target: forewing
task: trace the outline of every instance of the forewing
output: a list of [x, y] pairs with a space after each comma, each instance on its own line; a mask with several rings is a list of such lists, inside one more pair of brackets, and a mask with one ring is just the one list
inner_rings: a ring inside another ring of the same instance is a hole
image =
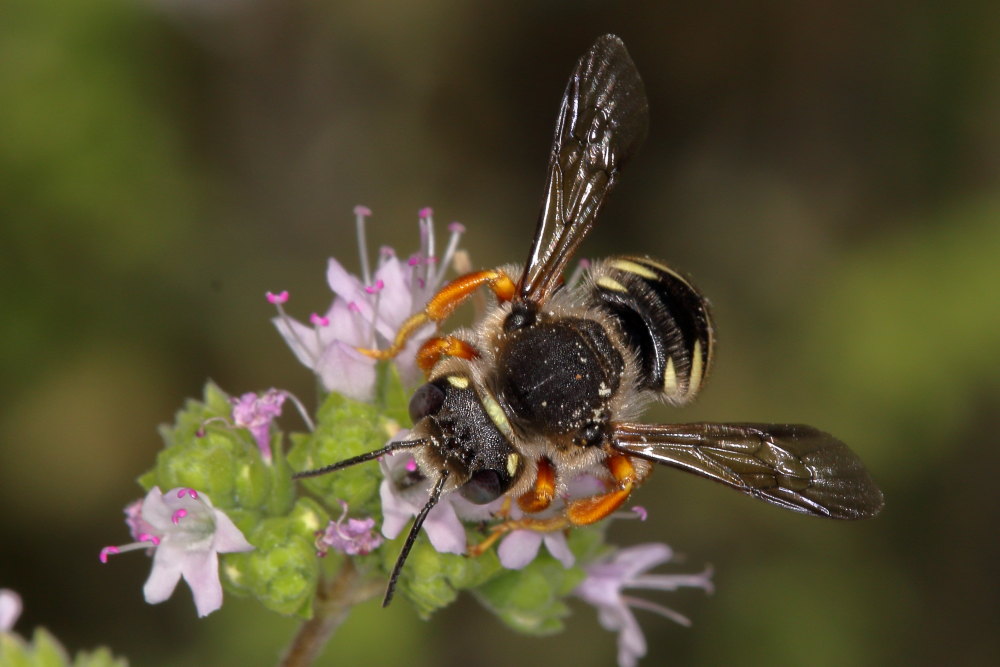
[[883, 507], [883, 496], [858, 457], [844, 444], [832, 436], [809, 426], [768, 424], [703, 424], [662, 425], [640, 424], [616, 424], [612, 433], [613, 447], [623, 453], [688, 471], [725, 484], [764, 501], [798, 512], [839, 519], [861, 519], [875, 516]]
[[604, 35], [578, 61], [571, 75], [562, 99], [549, 161], [543, 203], [529, 257], [519, 283], [518, 299], [536, 303], [544, 302], [561, 281], [564, 268], [578, 245], [589, 231], [597, 214], [616, 182], [620, 170], [645, 138], [648, 130], [648, 105], [641, 79], [622, 41], [614, 35]]

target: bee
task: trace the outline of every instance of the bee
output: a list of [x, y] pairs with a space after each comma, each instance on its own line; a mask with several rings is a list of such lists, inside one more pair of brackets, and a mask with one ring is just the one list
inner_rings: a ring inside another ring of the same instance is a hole
[[[492, 291], [497, 301], [472, 327], [426, 340], [416, 357], [427, 378], [408, 403], [414, 427], [406, 439], [323, 468], [297, 473], [296, 478], [324, 474], [402, 450], [412, 450], [420, 473], [432, 482], [428, 498], [413, 522], [391, 574], [382, 606], [389, 605], [402, 567], [428, 513], [445, 494], [456, 492], [474, 503], [485, 504], [504, 496], [518, 505], [525, 518], [501, 524], [492, 537], [511, 529], [557, 530], [598, 522], [619, 508], [659, 463], [717, 481], [770, 504], [805, 514], [840, 519], [875, 517], [884, 499], [858, 457], [839, 440], [810, 426], [790, 424], [724, 423], [654, 424], [636, 422], [645, 404], [658, 400], [677, 406], [691, 402], [703, 385], [712, 365], [715, 338], [708, 303], [689, 280], [660, 261], [644, 256], [616, 256], [596, 262], [578, 286], [566, 286], [563, 273], [617, 182], [621, 170], [643, 141], [648, 129], [648, 106], [641, 77], [620, 38], [605, 34], [577, 62], [563, 94], [549, 159], [542, 205], [526, 264], [468, 273], [447, 284], [402, 326], [389, 348], [361, 351], [380, 360], [394, 357], [419, 328], [441, 321], [482, 287]], [[606, 490], [593, 496], [568, 500], [556, 515], [534, 518], [564, 493], [567, 482], [585, 473], [606, 480]], [[493, 541], [489, 539], [471, 550], [474, 554]]]

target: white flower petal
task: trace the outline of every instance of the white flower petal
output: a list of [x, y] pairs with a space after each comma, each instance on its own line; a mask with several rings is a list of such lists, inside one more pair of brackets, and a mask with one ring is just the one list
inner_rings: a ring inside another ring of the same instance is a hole
[[330, 258], [328, 262], [327, 277], [327, 281], [330, 288], [337, 296], [348, 302], [361, 300], [364, 293], [363, 287], [359, 279], [346, 271], [342, 265], [334, 258]]
[[176, 509], [169, 506], [166, 501], [163, 494], [158, 487], [153, 487], [147, 494], [142, 502], [141, 515], [142, 520], [154, 528], [155, 532], [159, 534], [165, 533], [173, 527], [172, 519], [173, 513]]
[[645, 655], [647, 651], [647, 645], [640, 627], [634, 616], [626, 608], [621, 619], [622, 625], [618, 638], [618, 661], [619, 667], [635, 667], [639, 658]]
[[341, 341], [353, 346], [370, 346], [372, 342], [372, 328], [370, 322], [364, 319], [356, 310], [352, 310], [346, 301], [336, 298], [326, 316], [329, 321], [328, 325], [318, 327], [319, 336], [324, 348], [335, 341]]
[[625, 579], [630, 579], [639, 574], [671, 559], [673, 554], [672, 550], [666, 544], [658, 543], [646, 543], [619, 550], [615, 555], [612, 561], [615, 567], [623, 570]]
[[214, 550], [189, 552], [182, 560], [181, 567], [181, 573], [191, 589], [199, 617], [203, 617], [220, 608], [222, 604], [223, 594], [218, 568], [218, 556]]
[[216, 527], [214, 537], [213, 550], [219, 553], [242, 552], [251, 551], [256, 548], [246, 540], [243, 534], [226, 514], [219, 509], [213, 509]]
[[289, 317], [274, 317], [271, 321], [279, 333], [291, 349], [300, 363], [309, 368], [313, 368], [321, 352], [321, 344], [314, 329], [299, 322]]
[[515, 530], [503, 538], [497, 550], [498, 556], [502, 565], [507, 569], [518, 570], [524, 568], [536, 557], [543, 538], [540, 532], [528, 530]]
[[415, 514], [410, 504], [403, 501], [394, 491], [391, 482], [385, 478], [380, 485], [380, 496], [382, 504], [383, 520], [381, 531], [386, 538], [393, 539], [401, 532], [403, 528]]
[[143, 589], [146, 602], [150, 604], [155, 604], [165, 601], [172, 595], [181, 576], [182, 561], [185, 555], [183, 549], [161, 543], [156, 549], [154, 556], [152, 569]]
[[370, 401], [373, 395], [376, 377], [376, 361], [359, 353], [352, 345], [336, 341], [326, 348], [314, 371], [318, 374], [325, 389], [359, 401]]
[[545, 534], [543, 539], [546, 547], [550, 554], [562, 563], [565, 568], [571, 568], [575, 561], [575, 557], [568, 545], [565, 535], [561, 532], [551, 532]]
[[396, 330], [415, 309], [409, 284], [401, 262], [395, 256], [385, 261], [378, 269], [375, 274], [374, 279], [383, 281], [384, 287], [379, 296], [379, 316], [391, 330]]
[[443, 553], [465, 554], [467, 550], [467, 541], [464, 527], [458, 518], [454, 508], [448, 501], [441, 501], [429, 512], [423, 525], [423, 529], [436, 551]]

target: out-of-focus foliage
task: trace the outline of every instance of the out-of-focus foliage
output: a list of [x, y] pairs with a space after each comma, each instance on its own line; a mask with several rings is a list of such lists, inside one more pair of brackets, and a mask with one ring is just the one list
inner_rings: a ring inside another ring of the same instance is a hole
[[[523, 260], [534, 221], [556, 104], [571, 63], [598, 33], [622, 34], [645, 80], [651, 103], [651, 137], [628, 169], [583, 254], [649, 251], [691, 274], [713, 303], [721, 342], [713, 376], [696, 407], [650, 410], [649, 419], [804, 421], [836, 433], [861, 454], [886, 492], [886, 511], [872, 523], [844, 525], [787, 515], [706, 483], [663, 469], [635, 495], [651, 518], [610, 527], [615, 543], [666, 540], [694, 566], [714, 564], [716, 595], [676, 594], [668, 602], [695, 621], [691, 630], [641, 616], [650, 641], [649, 664], [990, 664], [997, 661], [998, 550], [990, 536], [998, 523], [996, 415], [1000, 409], [1000, 261], [1000, 9], [978, 0], [950, 3], [638, 3], [280, 2], [276, 0], [112, 0], [101, 3], [12, 0], [0, 19], [0, 253], [4, 313], [0, 326], [5, 401], [0, 409], [0, 585], [18, 589], [26, 604], [19, 628], [48, 626], [71, 652], [104, 643], [136, 664], [261, 664], [278, 655], [296, 624], [230, 597], [220, 613], [198, 622], [184, 595], [154, 608], [141, 602], [148, 563], [138, 556], [101, 568], [97, 550], [122, 539], [121, 508], [143, 492], [132, 480], [152, 465], [160, 445], [156, 429], [210, 378], [234, 392], [280, 386], [309, 398], [313, 382], [272, 331], [264, 290], [291, 289], [290, 310], [301, 316], [329, 302], [322, 276], [327, 254], [353, 254], [352, 207], [361, 202], [373, 208], [373, 242], [406, 246], [420, 206], [433, 205], [441, 222], [457, 218], [469, 226], [465, 241], [477, 266]], [[473, 603], [460, 601], [423, 622], [404, 604], [359, 608], [328, 650], [328, 664], [484, 664], [611, 663], [615, 641], [581, 604], [564, 633], [539, 639], [515, 635]]]

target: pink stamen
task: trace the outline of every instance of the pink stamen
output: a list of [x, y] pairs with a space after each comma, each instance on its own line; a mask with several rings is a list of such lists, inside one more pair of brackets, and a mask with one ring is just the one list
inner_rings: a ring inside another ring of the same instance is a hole
[[448, 229], [450, 233], [457, 234], [462, 234], [466, 232], [466, 227], [456, 220], [448, 225]]
[[[420, 231], [420, 255], [423, 257], [429, 257], [435, 255], [435, 248], [434, 231], [432, 221], [430, 217], [430, 210], [428, 207], [426, 217], [422, 217], [418, 222], [418, 226]], [[430, 277], [430, 272], [426, 270], [421, 274], [424, 279]], [[422, 263], [426, 266], [426, 260]], [[425, 211], [422, 208], [421, 212]]]
[[423, 207], [418, 212], [418, 217], [423, 218], [429, 218], [433, 215], [433, 211], [431, 207]]
[[349, 310], [353, 312], [359, 313], [361, 311], [361, 307], [360, 306], [357, 302], [351, 301], [348, 305]]
[[415, 472], [417, 469], [417, 464], [415, 459], [411, 459], [405, 464], [405, 469], [409, 472]]
[[423, 263], [422, 258], [418, 255], [412, 255], [408, 260], [408, 264], [411, 268], [419, 265]]
[[386, 257], [396, 257], [396, 252], [392, 247], [388, 246], [380, 246], [380, 254]]
[[373, 285], [365, 287], [366, 293], [371, 294], [375, 294], [379, 292], [383, 289], [385, 285], [383, 280], [380, 279]]
[[366, 216], [371, 216], [371, 210], [364, 206], [358, 205], [354, 210], [356, 217], [356, 231], [360, 261], [361, 261], [362, 277], [365, 283], [371, 282], [371, 274], [368, 259], [366, 235], [365, 224], [366, 226]]
[[101, 563], [107, 563], [109, 555], [112, 555], [120, 553], [120, 549], [115, 546], [109, 546], [101, 549], [99, 557]]
[[646, 509], [642, 506], [635, 506], [630, 509], [637, 515], [640, 521], [645, 521], [648, 517], [648, 513]]
[[584, 269], [589, 269], [591, 265], [591, 261], [589, 259], [583, 258], [579, 260], [579, 266], [583, 268]]
[[266, 292], [266, 297], [269, 303], [273, 305], [283, 304], [287, 302], [289, 298], [289, 292], [285, 290], [276, 294], [271, 292], [270, 291]]
[[186, 495], [189, 495], [193, 499], [197, 499], [198, 495], [197, 491], [191, 488], [180, 488], [177, 494], [177, 498], [182, 498]]
[[151, 542], [153, 546], [158, 546], [160, 542], [160, 538], [154, 535], [146, 533], [140, 533], [137, 537], [138, 541], [143, 542]]
[[310, 322], [315, 326], [320, 326], [324, 327], [328, 326], [330, 321], [329, 318], [321, 316], [316, 313], [312, 313], [310, 316]]
[[187, 510], [182, 508], [183, 509], [179, 509], [173, 513], [171, 520], [176, 526], [182, 518], [186, 517], [188, 513]]

